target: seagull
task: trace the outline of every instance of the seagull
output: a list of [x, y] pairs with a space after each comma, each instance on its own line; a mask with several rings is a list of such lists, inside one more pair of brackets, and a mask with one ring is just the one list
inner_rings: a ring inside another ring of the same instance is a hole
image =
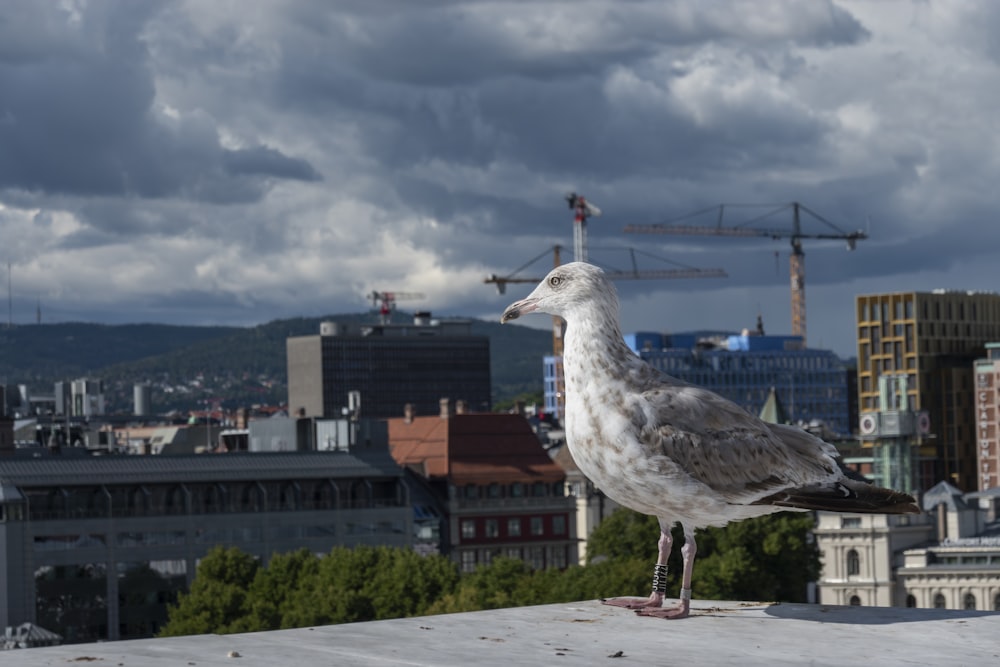
[[[564, 318], [565, 439], [574, 460], [582, 472], [613, 501], [639, 512], [657, 517], [660, 530], [652, 591], [648, 598], [619, 597], [602, 600], [606, 604], [633, 609], [641, 615], [673, 619], [689, 616], [697, 529], [788, 510], [818, 510], [870, 513], [919, 513], [911, 495], [875, 486], [844, 466], [835, 447], [797, 427], [767, 423], [712, 391], [683, 382], [654, 368], [633, 353], [623, 340], [619, 322], [617, 291], [599, 267], [575, 261], [555, 268], [527, 297], [508, 306], [501, 316], [502, 324], [536, 311]], [[665, 607], [667, 563], [672, 547], [671, 526], [680, 522], [685, 538], [681, 551], [683, 566], [680, 596], [676, 605]]]

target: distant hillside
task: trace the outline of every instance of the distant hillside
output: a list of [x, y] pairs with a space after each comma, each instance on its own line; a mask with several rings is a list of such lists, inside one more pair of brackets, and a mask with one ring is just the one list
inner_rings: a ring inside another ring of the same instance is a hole
[[[151, 382], [156, 410], [201, 408], [207, 403], [219, 402], [229, 406], [282, 402], [287, 399], [285, 341], [288, 337], [317, 333], [321, 321], [371, 322], [370, 314], [347, 314], [321, 317], [278, 320], [250, 328], [232, 327], [182, 327], [154, 324], [132, 325], [101, 325], [77, 323], [21, 326], [0, 332], [0, 381], [28, 384], [34, 392], [51, 393], [53, 382], [87, 375], [104, 379], [109, 411], [129, 411], [134, 382]], [[472, 333], [490, 337], [493, 401], [506, 400], [520, 393], [541, 391], [542, 355], [550, 353], [551, 337], [547, 331], [473, 320]]]
[[24, 325], [0, 329], [0, 381], [31, 384], [52, 379], [69, 379], [99, 372], [111, 365], [160, 355], [211, 339], [230, 335], [243, 330], [236, 327], [206, 327], [153, 324], [108, 325], [88, 323], [62, 323], [58, 324]]

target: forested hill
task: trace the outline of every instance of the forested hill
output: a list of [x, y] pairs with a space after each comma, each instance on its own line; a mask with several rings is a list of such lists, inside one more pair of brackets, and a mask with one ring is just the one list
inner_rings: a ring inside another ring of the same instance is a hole
[[[373, 317], [367, 313], [277, 320], [250, 328], [214, 326], [199, 327], [156, 324], [110, 325], [79, 323], [24, 325], [0, 329], [0, 384], [26, 384], [35, 392], [52, 393], [52, 382], [86, 376], [104, 379], [109, 409], [124, 410], [130, 406], [132, 383], [152, 382], [156, 407], [184, 407], [183, 403], [211, 398], [225, 402], [282, 402], [287, 396], [285, 341], [288, 337], [318, 333], [320, 321], [371, 322]], [[541, 357], [552, 349], [550, 332], [472, 319], [472, 333], [490, 337], [494, 401], [503, 400], [525, 392], [541, 391]]]

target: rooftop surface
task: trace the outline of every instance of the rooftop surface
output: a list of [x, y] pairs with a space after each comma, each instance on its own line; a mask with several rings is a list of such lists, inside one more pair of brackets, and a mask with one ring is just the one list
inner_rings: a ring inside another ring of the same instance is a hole
[[980, 665], [1000, 662], [1000, 612], [886, 608], [744, 602], [694, 601], [692, 617], [678, 621], [638, 617], [629, 611], [590, 601], [234, 635], [212, 635], [73, 645], [4, 652], [0, 661], [6, 667], [24, 667], [84, 664], [112, 667], [220, 667], [364, 665], [510, 667], [514, 665], [711, 665], [738, 664], [742, 666], [821, 665]]

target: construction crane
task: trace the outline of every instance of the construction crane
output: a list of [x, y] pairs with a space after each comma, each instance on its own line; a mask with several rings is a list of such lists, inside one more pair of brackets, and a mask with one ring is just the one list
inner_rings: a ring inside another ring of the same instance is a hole
[[379, 309], [381, 324], [389, 324], [391, 321], [391, 314], [396, 308], [396, 302], [399, 300], [406, 300], [421, 299], [425, 298], [425, 294], [399, 291], [374, 291], [366, 295], [372, 302], [373, 306]]
[[[631, 257], [631, 270], [605, 270], [605, 274], [610, 278], [616, 280], [701, 278], [725, 278], [729, 275], [723, 269], [699, 269], [672, 262], [681, 268], [644, 270], [638, 269], [635, 257], [636, 253], [635, 249], [628, 249]], [[574, 212], [574, 255], [576, 261], [587, 261], [588, 254], [586, 222], [589, 217], [601, 215], [601, 210], [582, 196], [572, 192], [564, 196], [570, 207]], [[527, 277], [517, 276], [520, 272], [549, 253], [548, 249], [506, 276], [491, 274], [484, 279], [485, 284], [495, 284], [499, 294], [504, 294], [508, 283], [539, 283], [542, 277]], [[563, 323], [561, 318], [554, 316], [552, 333], [553, 337], [553, 355], [555, 359], [557, 392], [559, 399], [558, 412], [562, 414], [563, 403], [562, 399], [563, 393], [561, 362], [563, 351]], [[553, 267], [561, 266], [561, 246], [556, 245], [551, 248], [553, 255]], [[640, 253], [652, 257], [648, 253]]]
[[[681, 268], [667, 269], [639, 270], [636, 262], [634, 249], [628, 249], [631, 257], [631, 270], [605, 270], [607, 277], [616, 280], [702, 278], [724, 278], [729, 276], [723, 269], [700, 269], [672, 262]], [[573, 191], [565, 195], [565, 199], [574, 213], [574, 251], [575, 261], [587, 261], [588, 256], [587, 233], [587, 218], [601, 215], [601, 209]], [[542, 277], [517, 277], [518, 273], [532, 264], [550, 251], [546, 250], [506, 276], [491, 275], [484, 279], [484, 283], [495, 284], [499, 294], [505, 294], [507, 283], [539, 283]], [[562, 333], [562, 322], [559, 317], [553, 317], [553, 356], [561, 357], [563, 352]], [[552, 266], [557, 267], [561, 265], [560, 256], [561, 246], [556, 245], [552, 249], [554, 262]]]
[[587, 262], [587, 218], [601, 216], [601, 211], [598, 207], [587, 201], [584, 196], [571, 192], [564, 196], [570, 209], [574, 211], [574, 261], [581, 262]]
[[[698, 211], [661, 224], [647, 225], [629, 225], [624, 228], [625, 233], [637, 233], [742, 237], [766, 237], [774, 239], [789, 238], [792, 248], [790, 263], [792, 334], [801, 336], [805, 346], [806, 338], [806, 315], [804, 254], [801, 243], [803, 239], [838, 240], [846, 241], [848, 250], [854, 251], [857, 241], [867, 239], [868, 235], [863, 231], [847, 232], [798, 202], [786, 204], [742, 205], [725, 204]], [[726, 206], [731, 207], [764, 206], [774, 209], [736, 226], [726, 227], [722, 226]], [[792, 211], [792, 229], [766, 229], [747, 226], [763, 219], [790, 210]], [[806, 213], [833, 230], [834, 233], [809, 234], [801, 232], [801, 213]], [[699, 216], [717, 210], [716, 226], [681, 225], [672, 223]]]

